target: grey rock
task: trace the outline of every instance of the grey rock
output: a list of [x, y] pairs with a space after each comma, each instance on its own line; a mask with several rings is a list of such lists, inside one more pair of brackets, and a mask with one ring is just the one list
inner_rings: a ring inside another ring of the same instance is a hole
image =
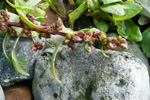
[[105, 51], [106, 54], [109, 55], [109, 58], [105, 58], [102, 54], [100, 50], [93, 48], [91, 53], [86, 53], [83, 48], [83, 44], [78, 44], [78, 49], [73, 51], [66, 46], [62, 46], [59, 51], [56, 58], [55, 64], [55, 68], [56, 76], [61, 80], [61, 84], [57, 83], [53, 77], [50, 68], [50, 61], [53, 53], [53, 49], [46, 49], [44, 53], [40, 56], [38, 58], [35, 65], [35, 69], [33, 81], [33, 94], [35, 100], [150, 100], [150, 96], [149, 79], [147, 68], [138, 58], [131, 54], [126, 52], [110, 51], [112, 50]]
[[[30, 76], [24, 76], [17, 72], [14, 67], [13, 64], [8, 61], [3, 52], [2, 46], [3, 44], [3, 38], [0, 38], [0, 83], [2, 87], [8, 87], [12, 85], [16, 82], [22, 81], [27, 79], [31, 79], [33, 76], [33, 70], [34, 70], [33, 66], [35, 62], [35, 59], [40, 55], [41, 51], [36, 52], [32, 52], [31, 49], [32, 45], [33, 47], [33, 43], [31, 39], [32, 38], [25, 38], [21, 37], [19, 40], [18, 44], [17, 45], [17, 53], [19, 53], [21, 57], [22, 57], [28, 62], [28, 66], [22, 68], [26, 69], [24, 70], [30, 74]], [[11, 54], [11, 49], [13, 44], [16, 39], [17, 38], [12, 38], [8, 47], [7, 50], [8, 53]], [[41, 42], [45, 41], [43, 40], [39, 40], [38, 38], [34, 39], [37, 40]]]
[[2, 87], [1, 86], [0, 84], [0, 100], [5, 100], [5, 98]]
[[44, 49], [51, 48], [56, 48], [59, 44], [65, 40], [65, 37], [58, 35], [51, 35], [51, 38], [45, 39], [45, 42]]

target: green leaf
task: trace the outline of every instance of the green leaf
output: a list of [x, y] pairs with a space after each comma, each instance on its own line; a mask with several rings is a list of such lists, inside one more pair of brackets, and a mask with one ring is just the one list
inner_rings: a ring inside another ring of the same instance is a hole
[[24, 67], [28, 65], [28, 62], [23, 59], [19, 54], [17, 54], [17, 58], [19, 66], [23, 66]]
[[36, 17], [35, 20], [39, 22], [43, 22], [44, 21], [44, 17], [40, 16], [42, 17]]
[[133, 1], [130, 1], [122, 5], [123, 9], [124, 9], [125, 13], [126, 14], [122, 15], [113, 14], [113, 18], [116, 20], [124, 20], [129, 19], [133, 17], [139, 13], [142, 9], [142, 6], [141, 6]]
[[83, 3], [77, 8], [72, 12], [69, 14], [69, 21], [72, 28], [73, 28], [73, 22], [81, 16], [84, 11], [86, 11], [87, 7], [87, 3], [85, 2]]
[[150, 21], [150, 19], [149, 18], [144, 16], [140, 16], [139, 20], [138, 21], [139, 25], [144, 25], [149, 23]]
[[47, 13], [43, 10], [37, 7], [33, 7], [35, 8], [31, 11], [29, 13], [36, 17], [41, 16], [45, 16], [46, 14]]
[[103, 20], [100, 20], [94, 19], [94, 23], [99, 30], [105, 32], [106, 33], [107, 32], [109, 27], [107, 23]]
[[129, 20], [117, 21], [116, 22], [116, 23], [118, 27], [117, 32], [122, 36], [128, 39], [129, 40], [137, 42], [142, 41], [142, 35], [140, 30], [138, 26], [135, 24], [134, 23], [131, 19], [127, 19]]
[[142, 33], [143, 35], [143, 39], [141, 43], [142, 50], [146, 53], [146, 56], [150, 58], [150, 27], [148, 28]]
[[95, 10], [99, 9], [99, 1], [97, 0], [85, 0], [87, 1], [87, 5], [89, 10]]
[[108, 4], [118, 2], [122, 2], [122, 0], [103, 0], [101, 1], [105, 4]]
[[150, 13], [148, 13], [148, 11], [144, 8], [142, 8], [141, 12], [139, 14], [147, 17], [150, 18]]
[[[26, 0], [24, 1], [28, 1], [24, 3], [23, 1], [23, 4], [25, 7], [30, 7], [31, 8], [37, 5], [41, 0]], [[22, 3], [22, 0], [17, 0], [18, 2], [21, 1]]]
[[41, 4], [37, 7], [39, 7], [44, 10], [48, 8], [49, 7], [49, 3], [47, 2], [45, 2]]
[[101, 19], [101, 18], [105, 20], [110, 20], [108, 21], [114, 22], [114, 20], [111, 15], [111, 14], [108, 13], [100, 10], [94, 10], [96, 11], [92, 12], [91, 16], [96, 19]]
[[[21, 58], [17, 53], [16, 55], [16, 49], [17, 41], [18, 43], [20, 36], [23, 34], [20, 34], [16, 40], [13, 46], [11, 56], [12, 58], [12, 62], [16, 70], [21, 74], [25, 76], [29, 76], [30, 75], [26, 72], [24, 70], [21, 66], [24, 66], [28, 63], [26, 61]], [[21, 65], [20, 66], [20, 64], [21, 64]]]
[[44, 0], [48, 2], [49, 2], [51, 8], [59, 15], [64, 17], [66, 14], [66, 10], [63, 3], [63, 0]]
[[123, 6], [117, 3], [115, 4], [109, 4], [100, 6], [100, 9], [106, 12], [113, 14], [120, 15], [124, 15], [125, 13], [123, 9]]
[[33, 9], [31, 8], [22, 6], [16, 5], [15, 5], [11, 3], [7, 0], [5, 1], [12, 7], [18, 9], [27, 11], [31, 11]]
[[3, 41], [3, 51], [5, 55], [5, 56], [12, 64], [12, 61], [11, 56], [7, 53], [7, 49], [6, 48], [8, 45], [10, 41], [10, 36], [11, 38], [10, 34], [7, 33], [5, 36], [4, 40]]
[[53, 75], [55, 80], [59, 83], [61, 83], [61, 81], [56, 77], [55, 70], [55, 65], [54, 64], [57, 52], [58, 52], [58, 50], [62, 43], [60, 43], [56, 48], [52, 56], [51, 63], [51, 71]]
[[76, 0], [76, 3], [78, 6], [82, 4], [82, 3], [86, 1], [87, 0]]
[[148, 0], [135, 0], [136, 2], [140, 4], [143, 8], [145, 8], [148, 13], [150, 14], [150, 1]]

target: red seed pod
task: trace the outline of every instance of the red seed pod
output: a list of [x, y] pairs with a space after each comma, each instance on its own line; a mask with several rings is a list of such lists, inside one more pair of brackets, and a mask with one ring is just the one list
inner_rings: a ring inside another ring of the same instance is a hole
[[113, 37], [113, 41], [117, 41], [117, 38], [115, 37]]
[[112, 42], [113, 41], [113, 37], [107, 37], [107, 41], [110, 42]]
[[35, 52], [37, 51], [37, 48], [34, 46], [33, 47], [32, 45], [31, 50]]
[[88, 35], [92, 37], [93, 36], [93, 32], [89, 31], [85, 34]]
[[87, 35], [86, 34], [83, 38], [85, 42], [87, 42], [91, 41], [91, 36]]
[[6, 27], [4, 26], [0, 26], [0, 30], [4, 32], [5, 31], [7, 31]]
[[122, 39], [122, 37], [120, 36], [118, 36], [118, 41], [121, 41]]
[[118, 46], [120, 46], [120, 48], [124, 49], [128, 49], [128, 44], [126, 43], [122, 43]]
[[107, 45], [107, 49], [111, 49], [115, 47], [114, 46], [110, 41]]
[[71, 41], [67, 39], [66, 38], [63, 42], [64, 45], [68, 45], [70, 42]]
[[93, 46], [93, 42], [91, 41], [89, 41], [88, 44], [91, 48]]
[[83, 39], [79, 37], [79, 36], [75, 36], [70, 40], [73, 41], [75, 43], [83, 41], [81, 40]]
[[7, 15], [6, 11], [5, 10], [1, 10], [1, 15], [3, 16]]
[[65, 37], [70, 40], [71, 39], [71, 35], [68, 33], [66, 33]]
[[34, 45], [38, 50], [40, 50], [44, 47], [42, 43], [39, 43], [37, 40]]
[[73, 50], [77, 48], [73, 42], [71, 42], [67, 45]]

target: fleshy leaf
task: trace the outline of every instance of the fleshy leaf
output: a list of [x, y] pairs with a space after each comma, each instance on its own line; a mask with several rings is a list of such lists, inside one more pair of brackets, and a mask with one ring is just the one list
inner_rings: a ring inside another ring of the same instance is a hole
[[150, 13], [148, 13], [148, 11], [144, 8], [142, 8], [141, 12], [139, 14], [147, 17], [150, 18]]
[[31, 11], [29, 13], [36, 17], [41, 16], [45, 16], [46, 12], [43, 10], [37, 7], [33, 7], [35, 8]]
[[148, 28], [142, 33], [143, 35], [143, 40], [141, 41], [141, 45], [142, 49], [146, 54], [146, 56], [150, 58], [150, 27]]
[[142, 5], [142, 7], [146, 9], [150, 15], [150, 1], [148, 0], [134, 0], [141, 5]]
[[94, 19], [94, 23], [98, 29], [106, 33], [107, 32], [109, 27], [107, 23], [103, 20], [100, 20]]
[[87, 8], [87, 3], [85, 2], [83, 3], [77, 8], [72, 12], [69, 14], [69, 21], [72, 28], [73, 28], [73, 24], [76, 19], [78, 19]]
[[133, 1], [130, 1], [122, 5], [123, 9], [124, 9], [125, 13], [126, 14], [122, 15], [113, 14], [113, 18], [116, 20], [124, 20], [129, 19], [133, 17], [139, 13], [142, 9], [142, 6], [141, 6]]
[[51, 61], [51, 71], [53, 75], [55, 80], [59, 83], [61, 83], [61, 81], [56, 77], [55, 70], [55, 65], [54, 64], [57, 52], [58, 52], [58, 50], [62, 43], [60, 43], [56, 48], [52, 56]]
[[[29, 76], [30, 75], [26, 72], [24, 70], [21, 66], [25, 66], [27, 63], [26, 61], [21, 58], [20, 60], [20, 55], [19, 57], [17, 53], [16, 55], [16, 48], [17, 42], [18, 42], [21, 35], [21, 33], [16, 40], [13, 46], [11, 55], [12, 59], [12, 62], [16, 70], [21, 74], [25, 76]], [[21, 65], [20, 66], [20, 64], [21, 64]], [[24, 65], [22, 65], [22, 64], [23, 64]]]
[[10, 36], [11, 38], [10, 34], [7, 33], [5, 36], [4, 40], [3, 41], [3, 51], [5, 55], [5, 56], [12, 64], [12, 61], [11, 56], [7, 53], [7, 49], [6, 48], [8, 45], [10, 41]]
[[144, 16], [140, 16], [139, 20], [138, 21], [139, 25], [144, 25], [149, 23], [150, 21], [150, 19], [149, 18]]
[[[11, 3], [7, 0], [5, 1], [12, 7], [16, 9], [24, 10], [27, 11], [31, 11], [33, 9], [31, 8], [22, 6], [16, 5], [15, 5]], [[30, 0], [30, 1], [31, 1], [32, 0]]]
[[52, 9], [59, 15], [65, 17], [66, 13], [66, 10], [63, 3], [63, 0], [44, 0], [47, 1]]
[[142, 35], [140, 30], [138, 26], [135, 24], [134, 23], [131, 19], [127, 19], [129, 20], [117, 21], [116, 20], [117, 28], [118, 26], [117, 32], [122, 36], [128, 39], [129, 40], [137, 42], [142, 41]]
[[28, 62], [23, 59], [18, 53], [17, 55], [18, 63], [19, 65], [24, 67], [28, 65]]
[[37, 7], [39, 7], [44, 10], [48, 8], [49, 7], [49, 3], [47, 2], [45, 2], [41, 4]]
[[122, 2], [122, 0], [103, 0], [101, 1], [105, 4], [108, 4], [118, 2]]
[[87, 1], [87, 5], [89, 10], [95, 10], [99, 9], [99, 1], [97, 0], [85, 0]]
[[36, 17], [35, 20], [39, 22], [43, 22], [44, 21], [44, 17], [40, 16], [42, 17]]
[[106, 12], [113, 14], [120, 15], [124, 15], [125, 13], [122, 5], [121, 5], [117, 3], [115, 4], [109, 4], [100, 6], [100, 9]]
[[101, 19], [108, 20], [114, 22], [114, 20], [111, 15], [111, 14], [108, 13], [100, 10], [94, 10], [96, 11], [92, 12], [91, 16], [94, 18], [98, 19], [103, 18]]
[[82, 3], [86, 1], [87, 0], [76, 0], [76, 3], [78, 6], [82, 4]]

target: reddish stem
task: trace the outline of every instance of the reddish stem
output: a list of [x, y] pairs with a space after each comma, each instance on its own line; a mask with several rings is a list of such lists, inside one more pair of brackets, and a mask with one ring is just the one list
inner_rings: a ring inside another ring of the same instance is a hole
[[9, 26], [13, 26], [23, 28], [25, 27], [23, 23], [19, 22], [19, 23], [10, 22], [0, 21], [1, 22], [7, 24]]
[[[43, 33], [48, 33], [54, 35], [58, 35], [65, 36], [66, 33], [62, 32], [52, 31], [54, 32], [47, 30], [49, 29], [38, 29], [34, 28], [31, 30]], [[10, 27], [13, 26], [23, 28], [25, 28], [25, 24], [21, 22], [17, 23], [11, 22], [0, 21], [0, 22], [4, 23]], [[48, 26], [47, 25], [47, 27], [48, 27]]]
[[54, 35], [58, 35], [65, 36], [66, 34], [67, 33], [54, 31], [53, 32], [48, 30], [49, 29], [37, 29], [35, 28], [32, 30], [43, 33], [48, 33]]

